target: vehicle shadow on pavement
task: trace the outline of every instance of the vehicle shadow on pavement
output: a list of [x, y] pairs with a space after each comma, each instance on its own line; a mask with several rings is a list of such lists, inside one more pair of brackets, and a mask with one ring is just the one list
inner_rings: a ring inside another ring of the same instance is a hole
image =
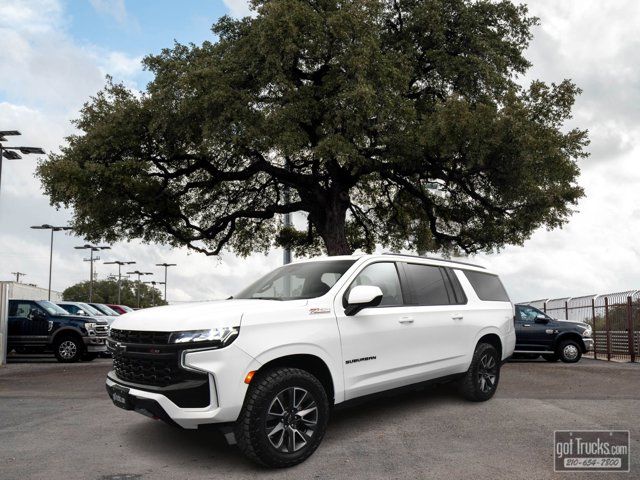
[[[162, 468], [211, 469], [218, 474], [225, 471], [264, 472], [274, 472], [274, 470], [261, 467], [247, 460], [236, 446], [229, 446], [221, 432], [214, 430], [184, 430], [156, 421], [150, 420], [146, 422], [137, 422], [127, 427], [127, 431], [121, 433], [129, 445], [130, 453], [154, 458]], [[436, 404], [450, 402], [466, 402], [458, 393], [455, 384], [432, 385], [416, 389], [392, 393], [339, 408], [333, 412], [327, 430], [326, 441], [343, 441], [353, 436], [353, 432], [371, 423], [371, 418], [393, 418], [398, 416], [415, 414], [416, 408], [427, 409]]]
[[7, 357], [7, 363], [59, 363], [53, 354], [9, 354]]

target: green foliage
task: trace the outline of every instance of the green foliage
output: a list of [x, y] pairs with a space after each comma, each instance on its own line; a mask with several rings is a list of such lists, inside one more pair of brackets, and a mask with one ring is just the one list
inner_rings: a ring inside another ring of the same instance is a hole
[[[93, 282], [93, 302], [97, 303], [112, 304], [118, 304], [118, 282], [113, 280], [98, 280]], [[163, 298], [163, 292], [156, 288], [140, 282], [140, 307], [143, 308], [160, 305], [167, 305]], [[85, 281], [71, 286], [67, 288], [63, 291], [63, 300], [76, 301], [89, 302], [89, 282]], [[136, 308], [138, 304], [137, 296], [138, 282], [123, 279], [121, 283], [121, 304]]]
[[[176, 44], [143, 61], [155, 78], [139, 94], [109, 80], [104, 90], [85, 104], [76, 123], [79, 133], [68, 138], [60, 153], [52, 155], [38, 167], [38, 175], [53, 205], [74, 208], [73, 229], [90, 240], [114, 241], [134, 238], [188, 247], [207, 254], [218, 254], [224, 247], [243, 255], [287, 244], [302, 254], [326, 249], [329, 254], [350, 253], [356, 247], [370, 252], [376, 245], [421, 251], [490, 251], [506, 244], [522, 244], [538, 227], [556, 228], [566, 222], [583, 191], [576, 183], [579, 172], [577, 160], [586, 155], [587, 132], [564, 127], [579, 89], [568, 80], [550, 84], [535, 81], [525, 88], [516, 80], [530, 65], [523, 55], [538, 19], [528, 15], [527, 8], [507, 1], [427, 0], [253, 0], [256, 18], [222, 18], [212, 27], [219, 41], [193, 45]], [[307, 212], [308, 226], [305, 232], [284, 231], [278, 217], [287, 212]]]

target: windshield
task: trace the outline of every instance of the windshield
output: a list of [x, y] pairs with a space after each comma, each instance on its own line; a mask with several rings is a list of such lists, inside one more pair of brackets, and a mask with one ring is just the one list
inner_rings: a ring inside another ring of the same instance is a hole
[[290, 264], [279, 268], [261, 278], [233, 297], [239, 299], [254, 299], [287, 300], [316, 298], [324, 295], [353, 264], [357, 260], [343, 260], [308, 262], [297, 264]]
[[39, 301], [38, 304], [39, 305], [46, 310], [49, 314], [54, 315], [69, 315], [69, 312], [68, 312], [59, 306], [49, 301]]
[[94, 308], [98, 310], [104, 314], [110, 316], [118, 316], [119, 314], [106, 305], [100, 304], [91, 304]]
[[87, 314], [91, 316], [104, 316], [104, 314], [98, 310], [86, 303], [81, 302], [77, 302], [77, 305]]

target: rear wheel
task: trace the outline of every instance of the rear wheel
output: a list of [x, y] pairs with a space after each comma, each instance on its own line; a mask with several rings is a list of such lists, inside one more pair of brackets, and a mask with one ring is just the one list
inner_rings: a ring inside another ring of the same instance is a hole
[[579, 361], [582, 355], [581, 349], [579, 345], [576, 341], [572, 340], [567, 340], [562, 342], [559, 346], [558, 350], [558, 354], [561, 360], [565, 363], [575, 363]]
[[244, 406], [236, 424], [235, 433], [238, 445], [242, 452], [254, 461], [270, 467], [289, 467], [300, 463], [307, 459], [319, 445], [325, 432], [329, 414], [329, 402], [325, 391], [319, 380], [308, 372], [295, 368], [277, 368], [256, 376], [251, 383]]
[[84, 351], [84, 346], [80, 338], [72, 335], [66, 335], [56, 340], [54, 347], [54, 352], [58, 361], [64, 363], [71, 363], [79, 361], [83, 355]]
[[473, 401], [485, 401], [491, 398], [496, 391], [500, 375], [500, 361], [497, 350], [493, 345], [485, 343], [480, 343], [476, 347], [471, 364], [460, 384], [461, 392], [466, 399]]

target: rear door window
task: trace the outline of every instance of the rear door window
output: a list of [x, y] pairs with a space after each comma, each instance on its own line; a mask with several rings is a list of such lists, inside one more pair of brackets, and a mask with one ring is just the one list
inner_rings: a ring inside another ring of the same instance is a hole
[[411, 294], [411, 304], [428, 306], [431, 305], [450, 305], [451, 301], [449, 292], [445, 283], [444, 271], [440, 267], [429, 265], [406, 263], [404, 265], [405, 273]]
[[502, 283], [497, 275], [481, 272], [467, 270], [463, 270], [464, 274], [471, 284], [480, 300], [487, 301], [493, 301], [510, 302], [509, 297]]

